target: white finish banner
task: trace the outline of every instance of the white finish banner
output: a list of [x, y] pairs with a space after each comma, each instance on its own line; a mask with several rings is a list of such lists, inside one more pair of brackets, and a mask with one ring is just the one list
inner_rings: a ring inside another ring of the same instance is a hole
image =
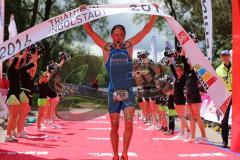
[[34, 43], [58, 33], [94, 20], [107, 16], [117, 14], [129, 13], [133, 13], [153, 15], [157, 15], [162, 17], [166, 20], [170, 27], [173, 31], [181, 44], [187, 55], [192, 65], [195, 69], [202, 84], [208, 93], [211, 97], [217, 107], [221, 107], [226, 101], [229, 98], [230, 94], [223, 84], [222, 80], [219, 79], [210, 63], [206, 60], [201, 51], [183, 28], [174, 18], [166, 14], [158, 7], [152, 5], [144, 4], [126, 4], [122, 5], [99, 5], [91, 6], [86, 10], [82, 11], [78, 8], [62, 14], [52, 18], [33, 27], [23, 32], [3, 43], [0, 47], [0, 62], [7, 59], [21, 50]]
[[212, 55], [213, 57], [212, 50], [213, 37], [212, 28], [212, 5], [211, 0], [201, 0], [202, 9], [204, 22], [205, 32], [205, 36], [206, 46], [207, 56], [209, 61], [212, 61]]

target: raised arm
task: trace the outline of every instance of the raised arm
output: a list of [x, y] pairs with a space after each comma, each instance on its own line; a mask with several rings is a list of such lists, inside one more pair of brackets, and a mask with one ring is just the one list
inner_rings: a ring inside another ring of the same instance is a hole
[[189, 63], [186, 58], [186, 55], [184, 50], [183, 49], [181, 53], [180, 56], [181, 54], [181, 59], [184, 65], [184, 73], [185, 73], [189, 74], [187, 73], [191, 72], [191, 68]]
[[24, 59], [26, 59], [27, 55], [28, 55], [29, 51], [30, 50], [26, 49], [23, 54], [21, 58]]
[[19, 58], [20, 60], [20, 52], [19, 52], [13, 57], [9, 58], [8, 65], [9, 63], [9, 68], [10, 70], [14, 69], [18, 62], [19, 60], [20, 62]]
[[182, 61], [184, 65], [184, 73], [189, 73], [191, 69], [190, 70], [190, 66], [188, 62], [187, 61], [185, 56], [181, 56]]
[[91, 23], [87, 23], [82, 26], [85, 28], [85, 29], [87, 33], [92, 39], [99, 47], [103, 48], [106, 43], [106, 41], [101, 38], [92, 28], [90, 24]]
[[133, 45], [135, 45], [141, 41], [151, 30], [155, 22], [157, 17], [156, 15], [152, 15], [149, 21], [142, 30], [129, 40], [131, 41]]
[[63, 58], [58, 65], [60, 67], [62, 67], [65, 62], [65, 60]]
[[170, 67], [172, 73], [176, 79], [178, 78], [173, 64], [171, 64]]
[[178, 75], [177, 77], [176, 71], [171, 58], [169, 58], [169, 63], [170, 61], [169, 65], [170, 63], [170, 68], [172, 73], [176, 80], [177, 78], [178, 80]]
[[20, 66], [25, 66], [26, 64], [26, 58], [29, 52], [28, 49], [26, 49], [21, 57], [20, 62]]
[[[99, 47], [103, 48], [106, 43], [92, 28], [90, 24], [91, 23], [85, 23], [83, 26], [87, 33], [92, 39]], [[87, 8], [86, 4], [84, 4], [80, 6], [80, 10], [82, 11], [87, 10]]]
[[43, 83], [44, 81], [44, 79], [46, 76], [48, 81], [49, 79], [49, 74], [50, 74], [47, 70], [46, 73], [45, 71], [39, 80], [39, 84]]
[[33, 66], [29, 71], [30, 76], [31, 74], [31, 78], [34, 78], [35, 75], [37, 70], [38, 64], [38, 50], [36, 50], [31, 59], [30, 62], [34, 64], [34, 68]]

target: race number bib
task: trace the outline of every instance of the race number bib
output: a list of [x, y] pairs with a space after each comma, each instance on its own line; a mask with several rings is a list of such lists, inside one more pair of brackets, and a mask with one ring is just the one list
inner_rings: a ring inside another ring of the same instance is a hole
[[113, 100], [116, 101], [123, 101], [127, 99], [128, 99], [128, 91], [126, 90], [117, 90], [113, 92]]

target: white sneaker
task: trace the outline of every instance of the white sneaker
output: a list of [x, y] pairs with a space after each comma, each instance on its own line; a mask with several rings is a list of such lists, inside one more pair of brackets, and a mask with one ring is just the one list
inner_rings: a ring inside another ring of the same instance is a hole
[[44, 132], [45, 131], [42, 127], [37, 129], [39, 133], [40, 132]]
[[59, 125], [55, 124], [54, 125], [53, 123], [52, 128], [58, 129], [62, 129], [63, 127]]
[[43, 124], [41, 124], [41, 128], [42, 128], [46, 129], [47, 127]]
[[143, 124], [145, 124], [149, 122], [146, 120], [142, 120]]
[[158, 130], [162, 129], [157, 125], [154, 126], [154, 130], [160, 131]]
[[5, 138], [5, 142], [18, 142], [18, 138], [17, 140], [14, 136], [8, 136]]
[[174, 140], [183, 140], [184, 138], [183, 134], [179, 133], [179, 134], [169, 139]]
[[28, 138], [28, 137], [25, 131], [21, 131], [23, 132], [17, 133], [17, 137], [20, 138]]
[[143, 129], [146, 130], [155, 130], [155, 126], [153, 125], [150, 126], [150, 127]]
[[161, 130], [162, 126], [161, 125], [157, 125], [157, 126], [156, 130], [159, 131]]
[[196, 141], [194, 139], [190, 137], [191, 138], [185, 139], [182, 141], [185, 143], [194, 143]]
[[195, 141], [195, 143], [197, 143], [202, 144], [207, 142], [209, 140], [205, 137], [199, 137], [198, 140]]
[[17, 137], [17, 132], [15, 130], [11, 132], [14, 137]]
[[27, 134], [31, 134], [31, 133], [24, 130], [23, 132], [22, 130], [23, 133], [27, 135]]
[[143, 121], [147, 120], [146, 119], [146, 118], [142, 116], [138, 118], [141, 119]]
[[152, 125], [148, 122], [143, 125], [150, 126]]
[[48, 125], [52, 125], [53, 123], [53, 121], [51, 120], [44, 120], [44, 124]]
[[187, 139], [189, 139], [191, 135], [191, 133], [189, 132], [185, 132], [184, 134], [184, 138]]

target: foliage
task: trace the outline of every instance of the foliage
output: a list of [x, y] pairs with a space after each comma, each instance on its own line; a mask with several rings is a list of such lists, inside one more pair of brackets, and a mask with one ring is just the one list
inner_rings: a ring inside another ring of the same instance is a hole
[[[17, 27], [19, 33], [28, 29], [32, 27], [37, 24], [47, 20], [52, 17], [56, 16], [60, 14], [78, 7], [81, 4], [95, 4], [99, 2], [106, 3], [106, 0], [101, 1], [97, 0], [63, 0], [59, 1], [53, 0], [44, 0], [46, 1], [38, 0], [7, 0], [6, 3], [6, 15], [5, 13], [6, 24], [9, 24], [9, 18], [11, 13], [15, 14], [15, 19]], [[68, 52], [72, 55], [76, 55], [80, 53], [85, 55], [86, 49], [78, 43], [86, 40], [87, 36], [85, 30], [81, 27], [76, 27], [70, 30], [65, 31], [41, 41], [47, 53], [44, 57], [40, 59], [40, 69], [43, 70], [51, 59], [56, 59], [58, 53], [64, 50]], [[106, 27], [101, 27], [108, 24], [107, 18], [102, 18], [100, 20], [93, 22], [93, 27], [97, 28], [97, 32], [103, 37], [108, 36], [109, 32]], [[5, 29], [5, 40], [9, 39], [8, 38], [8, 31], [6, 26]]]
[[69, 83], [80, 84], [84, 83], [88, 83], [95, 79], [98, 75], [102, 67], [102, 63], [101, 59], [95, 56], [87, 55], [84, 55], [80, 56], [76, 56], [73, 58], [68, 62], [64, 64], [62, 68], [60, 73], [62, 78], [64, 82]]
[[[156, 2], [163, 5], [163, 10], [168, 14], [172, 15], [187, 31], [191, 31], [195, 33], [200, 41], [204, 41], [205, 40], [203, 19], [202, 14], [201, 0], [160, 0], [153, 0]], [[223, 1], [216, 0], [212, 0], [213, 22], [213, 56], [214, 54], [213, 60], [215, 64], [215, 62], [219, 56], [219, 52], [224, 49], [231, 49], [232, 30], [231, 5], [231, 0], [221, 0]], [[163, 19], [159, 19], [156, 24], [156, 26], [160, 31], [167, 30], [166, 24]], [[145, 21], [149, 16], [136, 15], [134, 21], [137, 23], [141, 23]], [[206, 49], [204, 45], [203, 51], [205, 54]]]

